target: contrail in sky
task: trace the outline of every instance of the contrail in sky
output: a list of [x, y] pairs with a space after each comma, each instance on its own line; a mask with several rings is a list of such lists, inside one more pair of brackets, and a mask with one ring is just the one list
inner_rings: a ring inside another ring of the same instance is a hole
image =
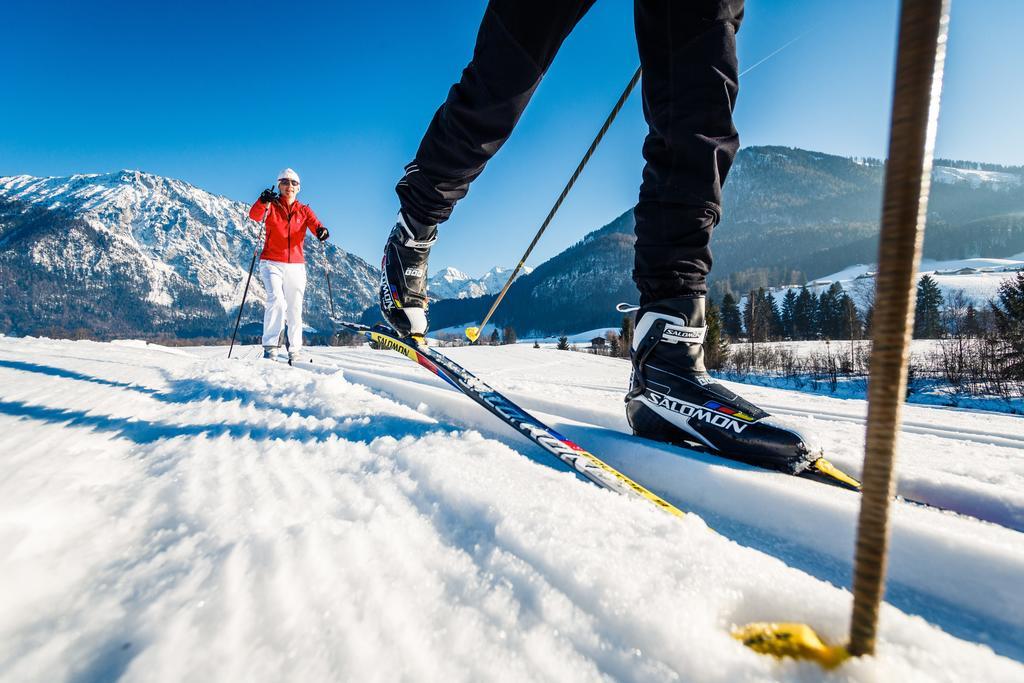
[[810, 31], [806, 31], [799, 35], [778, 48], [768, 55], [742, 71], [739, 75], [741, 77], [773, 57], [806, 35]]

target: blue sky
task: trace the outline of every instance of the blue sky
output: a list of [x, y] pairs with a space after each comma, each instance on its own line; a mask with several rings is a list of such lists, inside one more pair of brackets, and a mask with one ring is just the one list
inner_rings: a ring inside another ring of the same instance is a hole
[[[5, 6], [5, 35], [0, 54], [7, 66], [0, 118], [0, 174], [58, 175], [135, 168], [183, 179], [218, 194], [249, 201], [274, 180], [279, 168], [292, 165], [304, 176], [301, 198], [317, 211], [339, 245], [375, 263], [398, 206], [392, 190], [434, 111], [470, 56], [483, 0], [271, 3], [261, 2], [57, 2], [42, 0]], [[898, 5], [897, 0], [861, 0], [857, 3], [804, 0], [753, 0], [739, 36], [741, 69], [748, 67], [795, 37], [800, 39], [742, 79], [736, 119], [743, 145], [781, 144], [846, 155], [885, 156]], [[443, 228], [431, 268], [453, 265], [474, 275], [516, 261], [638, 63], [629, 0], [599, 0], [566, 43], [516, 131]], [[1024, 165], [1024, 93], [1019, 86], [1024, 60], [1017, 33], [1024, 24], [1024, 4], [1017, 0], [954, 0], [938, 150], [939, 156]], [[634, 204], [642, 165], [640, 147], [646, 128], [634, 95], [530, 261], [536, 265]]]

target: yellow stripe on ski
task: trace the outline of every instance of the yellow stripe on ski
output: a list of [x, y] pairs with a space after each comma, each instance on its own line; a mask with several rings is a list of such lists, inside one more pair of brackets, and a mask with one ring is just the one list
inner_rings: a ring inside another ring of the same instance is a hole
[[638, 495], [651, 502], [666, 511], [676, 516], [683, 517], [685, 513], [673, 505], [606, 463], [588, 451], [580, 450], [579, 453], [585, 457], [596, 466], [610, 474], [633, 491]]
[[418, 353], [414, 348], [391, 337], [377, 332], [370, 332], [371, 339], [383, 348], [396, 351], [406, 356], [412, 360], [418, 362]]

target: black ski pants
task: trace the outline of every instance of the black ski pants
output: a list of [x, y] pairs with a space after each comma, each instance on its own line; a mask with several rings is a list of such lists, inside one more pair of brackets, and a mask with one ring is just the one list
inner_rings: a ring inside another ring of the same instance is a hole
[[[712, 229], [721, 220], [721, 188], [740, 144], [732, 116], [739, 85], [735, 36], [743, 17], [743, 0], [635, 0], [635, 28], [641, 63], [643, 110], [650, 129], [643, 146], [645, 165], [635, 216], [637, 237], [633, 278], [639, 288], [641, 305], [663, 298], [706, 294], [706, 278], [712, 264], [710, 245]], [[564, 39], [590, 8], [594, 0], [490, 0], [480, 27], [473, 57], [434, 116], [416, 154], [396, 188], [404, 212], [420, 224], [431, 225], [446, 221], [455, 205], [511, 133]]]

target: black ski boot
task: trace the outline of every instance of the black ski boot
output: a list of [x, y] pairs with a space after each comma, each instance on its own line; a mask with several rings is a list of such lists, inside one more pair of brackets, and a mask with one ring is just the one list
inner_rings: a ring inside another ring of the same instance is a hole
[[641, 308], [637, 314], [631, 353], [633, 368], [630, 390], [626, 397], [627, 417], [635, 435], [679, 445], [696, 445], [722, 456], [762, 467], [794, 474], [804, 471], [816, 460], [799, 434], [774, 422], [770, 415], [727, 389], [708, 374], [704, 364], [703, 342], [706, 334], [704, 297], [682, 297], [654, 302]]
[[386, 243], [381, 268], [381, 277], [379, 289], [379, 304], [383, 317], [396, 332], [403, 337], [424, 335], [427, 330], [427, 275], [429, 252], [437, 237], [437, 225], [422, 225], [399, 211], [398, 219]]

